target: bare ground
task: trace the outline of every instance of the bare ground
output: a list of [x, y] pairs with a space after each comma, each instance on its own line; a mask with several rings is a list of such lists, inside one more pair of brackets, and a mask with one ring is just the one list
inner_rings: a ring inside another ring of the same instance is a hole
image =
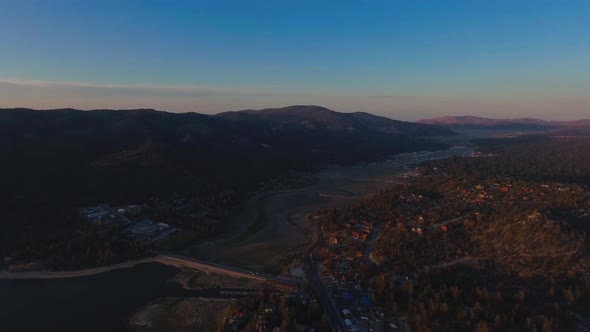
[[279, 272], [300, 256], [309, 240], [309, 232], [316, 229], [309, 217], [320, 209], [342, 205], [355, 199], [395, 185], [395, 176], [401, 169], [384, 164], [365, 165], [354, 167], [333, 167], [322, 170], [317, 175], [320, 179], [320, 183], [306, 188], [261, 193], [251, 198], [240, 213], [232, 221], [234, 231], [219, 239], [198, 244], [188, 249], [183, 253], [205, 260], [209, 260], [242, 267], [249, 270], [265, 272]]
[[230, 276], [223, 274], [213, 273], [205, 271], [193, 270], [186, 270], [179, 273], [174, 277], [174, 281], [183, 286], [183, 288], [191, 290], [210, 288], [248, 288], [252, 289], [263, 288], [277, 288], [276, 283], [273, 283], [245, 278]]
[[129, 321], [129, 327], [130, 331], [139, 332], [147, 331], [151, 332], [170, 331], [180, 332], [189, 331], [214, 331], [225, 311], [232, 302], [228, 300], [215, 300], [195, 298], [161, 298], [136, 311]]

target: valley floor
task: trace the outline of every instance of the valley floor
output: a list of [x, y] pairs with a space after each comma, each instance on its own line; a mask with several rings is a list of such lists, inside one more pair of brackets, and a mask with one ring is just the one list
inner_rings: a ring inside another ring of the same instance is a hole
[[399, 178], [400, 174], [411, 170], [414, 165], [428, 160], [448, 158], [453, 155], [468, 154], [471, 150], [467, 147], [456, 149], [419, 153], [400, 156], [395, 159], [382, 162], [345, 167], [327, 167], [315, 174], [320, 180], [319, 184], [297, 189], [267, 192], [257, 194], [250, 199], [242, 210], [232, 221], [235, 230], [218, 239], [199, 243], [185, 250], [183, 254], [201, 259], [268, 273], [279, 272], [299, 257], [311, 241], [310, 233], [314, 230], [313, 213], [319, 210], [344, 205], [358, 199], [393, 186], [403, 184], [403, 179]]

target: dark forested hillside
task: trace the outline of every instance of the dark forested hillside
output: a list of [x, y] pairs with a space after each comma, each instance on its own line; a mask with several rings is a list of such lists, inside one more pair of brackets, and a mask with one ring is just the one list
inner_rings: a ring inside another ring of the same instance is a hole
[[27, 109], [0, 109], [0, 183], [0, 198], [3, 202], [0, 220], [2, 235], [9, 236], [9, 229], [20, 228], [27, 229], [28, 225], [55, 225], [68, 222], [77, 207], [102, 202], [121, 203], [140, 202], [149, 198], [179, 193], [192, 197], [229, 189], [239, 192], [250, 190], [261, 180], [291, 169], [309, 169], [325, 163], [345, 163], [378, 159], [394, 153], [426, 149], [444, 148], [443, 144], [423, 140], [416, 137], [449, 134], [453, 132], [434, 126], [408, 123], [362, 114], [342, 114], [318, 107], [293, 107], [280, 110], [238, 112], [213, 116], [194, 113], [175, 114], [151, 110], [105, 110], [81, 111], [70, 109], [39, 111]]
[[440, 161], [444, 166], [455, 172], [464, 176], [470, 176], [474, 174], [481, 174], [481, 169], [486, 169], [490, 175], [502, 176], [514, 178], [522, 178], [535, 181], [560, 181], [590, 185], [590, 145], [587, 138], [579, 137], [566, 137], [552, 138], [544, 136], [523, 136], [525, 137], [498, 139], [483, 139], [476, 141], [480, 146], [483, 152], [492, 154], [493, 158], [472, 158], [463, 160], [459, 164], [454, 161]]

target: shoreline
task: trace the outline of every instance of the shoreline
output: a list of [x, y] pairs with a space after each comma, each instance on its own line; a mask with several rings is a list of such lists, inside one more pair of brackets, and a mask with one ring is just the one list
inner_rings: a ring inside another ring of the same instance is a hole
[[96, 267], [78, 270], [60, 271], [51, 271], [47, 270], [20, 272], [10, 272], [6, 270], [0, 270], [0, 279], [10, 280], [27, 279], [48, 279], [71, 278], [75, 278], [95, 275], [120, 269], [130, 268], [140, 264], [149, 263], [160, 263], [157, 259], [157, 257], [150, 257], [146, 258], [128, 261], [108, 266]]
[[173, 266], [180, 269], [187, 268], [201, 271], [209, 273], [214, 273], [226, 275], [233, 278], [243, 278], [265, 283], [266, 282], [275, 287], [283, 287], [292, 288], [300, 285], [303, 281], [298, 279], [282, 276], [255, 275], [247, 271], [214, 263], [202, 261], [193, 258], [174, 255], [160, 255], [124, 262], [117, 264], [108, 266], [69, 271], [42, 271], [16, 272], [0, 271], [0, 280], [26, 280], [55, 279], [76, 278], [90, 276], [121, 269], [131, 268], [139, 264], [152, 263], [156, 263], [168, 266]]

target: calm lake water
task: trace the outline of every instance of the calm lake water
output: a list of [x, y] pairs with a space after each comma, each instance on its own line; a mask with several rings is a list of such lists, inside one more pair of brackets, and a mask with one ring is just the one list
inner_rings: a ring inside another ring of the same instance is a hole
[[168, 296], [215, 296], [216, 290], [188, 291], [176, 283], [168, 282], [179, 270], [176, 268], [155, 263], [146, 263], [131, 268], [112, 271], [96, 275], [78, 278], [23, 280], [0, 280], [0, 331], [7, 332], [35, 331], [86, 332], [127, 331], [127, 323], [134, 311], [159, 297]]

